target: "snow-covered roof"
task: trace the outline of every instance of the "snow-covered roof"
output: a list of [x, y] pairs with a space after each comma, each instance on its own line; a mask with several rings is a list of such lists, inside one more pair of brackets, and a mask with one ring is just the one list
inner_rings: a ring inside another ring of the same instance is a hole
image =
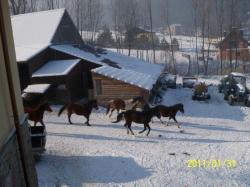
[[12, 16], [11, 18], [15, 47], [17, 55], [17, 61], [26, 61], [38, 53], [36, 52], [43, 50], [45, 46], [49, 46], [55, 34], [61, 20], [65, 12], [65, 9], [57, 9], [55, 10], [43, 11]]
[[235, 72], [231, 72], [230, 74], [234, 76], [245, 77], [245, 75], [241, 73]]
[[113, 66], [115, 65], [126, 69], [131, 70], [142, 73], [148, 74], [152, 76], [158, 77], [161, 74], [163, 67], [162, 65], [154, 64], [146, 62], [142, 60], [124, 55], [114, 52], [107, 50], [100, 50], [88, 46], [88, 49], [74, 47], [70, 45], [54, 45], [49, 48], [51, 48], [55, 50], [69, 54], [78, 58], [84, 59], [91, 62], [101, 65], [107, 65], [107, 61], [113, 64]]
[[45, 49], [49, 47], [48, 45], [26, 46], [20, 46], [16, 45], [15, 47], [16, 55], [16, 60], [19, 62], [24, 62], [28, 60], [41, 52]]
[[136, 86], [147, 90], [151, 90], [153, 86], [157, 80], [156, 77], [154, 77], [148, 74], [140, 73], [139, 73], [135, 71], [124, 69], [120, 69], [109, 66], [103, 66], [92, 70], [92, 72], [120, 81]]
[[44, 93], [49, 89], [51, 85], [49, 84], [36, 84], [32, 85], [29, 85], [25, 90], [24, 88], [23, 92], [28, 93]]
[[74, 59], [72, 60], [60, 60], [50, 61], [44, 65], [42, 67], [32, 74], [32, 77], [41, 77], [56, 76], [60, 76], [67, 75], [80, 61], [80, 59]]

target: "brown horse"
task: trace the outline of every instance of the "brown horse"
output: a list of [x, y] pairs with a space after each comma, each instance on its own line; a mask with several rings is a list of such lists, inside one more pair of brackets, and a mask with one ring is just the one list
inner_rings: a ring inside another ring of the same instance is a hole
[[82, 115], [88, 120], [84, 123], [88, 126], [92, 126], [89, 123], [89, 118], [93, 108], [95, 108], [97, 111], [98, 109], [97, 101], [96, 100], [92, 100], [86, 103], [87, 104], [72, 103], [64, 105], [60, 110], [58, 114], [59, 117], [66, 108], [68, 112], [68, 119], [70, 124], [73, 124], [71, 120], [71, 116], [73, 113], [78, 115]]
[[[176, 115], [179, 110], [182, 113], [184, 113], [184, 105], [180, 103], [172, 106], [166, 107], [168, 106], [160, 105], [156, 106], [156, 107], [158, 110], [160, 114], [160, 118], [159, 118], [162, 123], [163, 123], [161, 119], [161, 117], [169, 117], [169, 120], [173, 119], [176, 123], [179, 129], [180, 127], [180, 126], [176, 119]], [[168, 123], [167, 124], [168, 126]]]
[[160, 118], [160, 114], [158, 110], [158, 108], [154, 107], [156, 108], [150, 108], [149, 110], [140, 112], [138, 111], [133, 110], [129, 110], [125, 112], [120, 113], [117, 117], [117, 121], [116, 121], [112, 123], [117, 123], [121, 121], [123, 118], [124, 117], [126, 122], [125, 123], [124, 125], [127, 129], [127, 134], [129, 134], [129, 130], [133, 136], [134, 134], [132, 130], [131, 127], [132, 122], [134, 122], [140, 124], [144, 124], [144, 129], [138, 133], [140, 134], [146, 131], [148, 127], [148, 131], [147, 136], [149, 135], [151, 129], [149, 125], [150, 121], [151, 121], [152, 117], [156, 116], [156, 117]]
[[38, 122], [40, 122], [44, 127], [45, 125], [43, 121], [44, 112], [46, 111], [51, 112], [53, 112], [51, 108], [48, 103], [45, 103], [43, 104], [36, 109], [32, 110], [31, 108], [26, 108], [25, 106], [24, 110], [26, 114], [27, 113], [29, 114], [28, 118], [30, 121], [34, 121], [34, 125], [35, 127]]
[[132, 109], [136, 107], [138, 103], [142, 103], [144, 102], [144, 98], [141, 96], [137, 96], [139, 97], [135, 97], [129, 100], [125, 100], [125, 101], [121, 99], [117, 99], [109, 101], [108, 106], [107, 104], [107, 109], [106, 113], [107, 115], [110, 111], [111, 109], [111, 112], [109, 116], [110, 117], [111, 117], [113, 112], [115, 111], [113, 110], [117, 110], [117, 115], [118, 115], [120, 110]]

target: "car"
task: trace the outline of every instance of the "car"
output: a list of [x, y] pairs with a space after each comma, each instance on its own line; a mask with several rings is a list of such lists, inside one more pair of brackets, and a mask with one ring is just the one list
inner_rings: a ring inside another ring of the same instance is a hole
[[247, 106], [249, 107], [250, 105], [250, 94], [248, 89], [246, 85], [246, 77], [245, 75], [240, 73], [232, 72], [226, 77], [222, 78], [221, 82], [218, 89], [222, 92], [224, 93], [224, 99], [227, 100], [230, 105], [234, 105], [235, 102], [242, 102]]
[[189, 77], [187, 76], [182, 78], [183, 88], [194, 88], [195, 83], [197, 83], [198, 79], [196, 77], [190, 76]]
[[175, 89], [176, 88], [176, 84], [177, 76], [175, 75], [170, 74], [166, 74], [164, 78], [165, 82], [167, 88], [171, 88]]
[[223, 93], [225, 88], [226, 88], [226, 84], [228, 84], [229, 80], [229, 79], [228, 75], [224, 76], [220, 81], [219, 86], [218, 84], [218, 89], [219, 93]]

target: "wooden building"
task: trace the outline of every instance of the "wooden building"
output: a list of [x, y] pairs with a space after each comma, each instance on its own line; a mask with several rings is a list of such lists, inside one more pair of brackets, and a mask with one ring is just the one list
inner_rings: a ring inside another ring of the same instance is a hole
[[[155, 77], [159, 76], [163, 67], [155, 64], [151, 64], [141, 60], [123, 55], [103, 49], [97, 48], [84, 44], [80, 35], [65, 9], [54, 10], [25, 14], [12, 17], [12, 23], [14, 31], [15, 46], [21, 82], [22, 91], [31, 84], [50, 84], [50, 88], [47, 91], [47, 95], [53, 102], [60, 103], [78, 100], [84, 98], [94, 98], [94, 88], [91, 70], [104, 66], [107, 66], [119, 69], [133, 70], [134, 72], [141, 73]], [[126, 92], [124, 89], [119, 92], [124, 95]], [[139, 95], [138, 91], [133, 95]], [[24, 33], [22, 36], [20, 33]]]
[[[48, 94], [54, 101], [56, 97], [59, 102], [75, 101], [88, 96], [86, 89], [87, 85], [84, 84], [82, 75], [84, 66], [81, 62], [81, 59], [65, 54], [60, 54], [49, 47], [53, 45], [65, 44], [76, 45], [80, 45], [83, 43], [82, 39], [69, 15], [65, 9], [60, 9], [58, 10], [52, 10], [12, 16], [12, 22], [15, 45], [20, 76], [21, 87], [23, 91], [29, 84], [51, 84], [51, 88]], [[40, 71], [44, 72], [37, 76]]]
[[218, 55], [218, 59], [222, 58], [223, 61], [234, 61], [232, 60], [240, 61], [244, 62], [249, 60], [250, 54], [249, 56], [248, 41], [244, 39], [243, 34], [241, 31], [234, 29], [232, 32], [227, 35], [226, 36], [222, 41], [218, 43], [219, 52]]
[[149, 98], [150, 92], [157, 80], [151, 76], [143, 73], [139, 73], [131, 70], [120, 69], [108, 66], [103, 66], [92, 70], [93, 81], [94, 85], [94, 94], [95, 98], [97, 98], [99, 103], [104, 106], [108, 103], [107, 102], [113, 99], [121, 99], [125, 100], [133, 98], [133, 97], [142, 96], [147, 99]]

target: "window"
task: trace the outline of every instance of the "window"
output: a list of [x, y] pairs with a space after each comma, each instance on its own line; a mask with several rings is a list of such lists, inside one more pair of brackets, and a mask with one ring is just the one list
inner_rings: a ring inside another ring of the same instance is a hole
[[101, 80], [95, 80], [95, 85], [96, 95], [101, 95], [102, 93], [102, 84]]

